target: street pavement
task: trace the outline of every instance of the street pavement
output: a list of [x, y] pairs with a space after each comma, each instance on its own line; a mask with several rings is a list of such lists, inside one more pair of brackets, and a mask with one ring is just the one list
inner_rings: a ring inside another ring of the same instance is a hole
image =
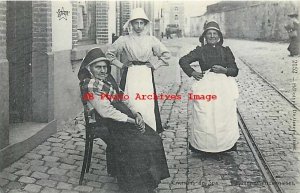
[[[171, 100], [159, 101], [162, 119], [166, 130], [161, 134], [166, 154], [171, 177], [162, 181], [157, 190], [161, 193], [217, 193], [221, 192], [232, 193], [267, 193], [271, 192], [242, 134], [237, 145], [237, 152], [209, 155], [191, 153], [187, 148], [189, 136], [188, 132], [191, 120], [191, 103], [186, 97], [194, 80], [186, 76], [178, 67], [178, 59], [195, 47], [198, 43], [197, 38], [180, 39], [163, 40], [170, 50], [173, 56], [170, 66], [160, 68], [155, 74], [157, 86], [157, 93], [168, 94], [178, 93], [183, 96], [183, 100]], [[277, 180], [281, 182], [282, 189], [287, 193], [299, 193], [299, 146], [299, 120], [294, 118], [299, 114], [295, 109], [284, 100], [280, 96], [245, 65], [240, 59], [248, 62], [280, 89], [285, 89], [285, 93], [292, 99], [291, 84], [287, 84], [295, 74], [287, 69], [293, 69], [288, 65], [294, 60], [299, 61], [299, 57], [290, 58], [284, 49], [288, 44], [259, 42], [240, 40], [225, 40], [235, 55], [240, 72], [237, 80], [239, 87], [240, 97], [238, 103], [238, 107], [247, 125]], [[109, 177], [106, 172], [105, 143], [100, 140], [95, 140], [90, 174], [85, 174], [84, 185], [80, 186], [78, 184], [83, 157], [85, 132], [83, 116], [81, 112], [77, 117], [60, 128], [58, 133], [53, 136], [0, 173], [0, 186], [4, 192], [11, 193], [37, 192], [46, 193], [78, 193], [82, 192], [107, 193], [118, 193], [119, 189], [114, 178]], [[283, 73], [279, 70], [284, 62], [286, 66]], [[268, 59], [273, 62], [268, 63]]]

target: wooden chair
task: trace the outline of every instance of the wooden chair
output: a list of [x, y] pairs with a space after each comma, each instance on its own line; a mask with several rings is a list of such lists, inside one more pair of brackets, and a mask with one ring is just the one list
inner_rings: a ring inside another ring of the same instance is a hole
[[92, 155], [93, 143], [94, 138], [95, 140], [95, 136], [93, 133], [93, 128], [92, 124], [89, 123], [89, 119], [87, 115], [85, 113], [85, 120], [86, 124], [85, 129], [86, 136], [85, 143], [85, 147], [83, 163], [82, 167], [81, 172], [79, 183], [79, 185], [82, 185], [83, 177], [84, 179], [84, 174], [89, 172], [91, 160]]
[[86, 124], [85, 128], [86, 136], [85, 143], [85, 147], [83, 163], [81, 171], [81, 173], [79, 181], [79, 185], [83, 185], [82, 184], [84, 178], [84, 174], [89, 172], [90, 167], [91, 163], [92, 153], [93, 147], [93, 143], [94, 139], [98, 138], [102, 139], [107, 145], [107, 138], [109, 134], [106, 126], [96, 126], [96, 124], [94, 123], [90, 123], [89, 121], [89, 117], [86, 112], [85, 115], [84, 114]]

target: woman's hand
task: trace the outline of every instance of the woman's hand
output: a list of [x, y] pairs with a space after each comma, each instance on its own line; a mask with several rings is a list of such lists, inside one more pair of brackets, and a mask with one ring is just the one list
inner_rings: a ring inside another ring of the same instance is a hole
[[135, 124], [135, 119], [128, 117], [127, 120], [128, 124], [129, 123]]
[[213, 67], [211, 68], [214, 73], [219, 73], [226, 74], [227, 72], [227, 68], [224, 67], [219, 65], [213, 65], [215, 66], [211, 66]]
[[127, 122], [130, 123], [135, 124], [135, 125], [139, 130], [142, 134], [143, 133], [145, 132], [145, 124], [142, 118], [138, 117], [135, 118], [135, 119], [128, 117]]
[[199, 72], [195, 71], [194, 71], [190, 74], [197, 80], [199, 80], [203, 78], [203, 74]]
[[137, 115], [135, 119], [135, 124], [136, 124], [139, 129], [140, 127], [140, 132], [143, 133], [145, 132], [145, 122], [144, 122], [142, 117], [140, 113], [137, 113]]
[[112, 58], [110, 61], [112, 65], [113, 65], [121, 69], [123, 68], [124, 64], [117, 59], [116, 58]]

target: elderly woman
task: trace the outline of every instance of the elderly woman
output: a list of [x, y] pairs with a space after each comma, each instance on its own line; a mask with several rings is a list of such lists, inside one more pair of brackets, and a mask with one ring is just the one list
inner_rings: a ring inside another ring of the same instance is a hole
[[[153, 70], [163, 66], [168, 65], [170, 54], [164, 45], [155, 37], [149, 35], [150, 22], [143, 9], [141, 8], [137, 8], [132, 11], [131, 16], [124, 26], [124, 28], [129, 30], [129, 35], [119, 37], [108, 50], [106, 54], [112, 64], [118, 67], [123, 68], [123, 72], [120, 84], [120, 88], [129, 96], [129, 102], [136, 111], [140, 112], [143, 117], [145, 122], [153, 129], [159, 133], [163, 130], [160, 117], [157, 100], [140, 100], [135, 96], [140, 95], [151, 95], [156, 94], [155, 84], [153, 74]], [[121, 56], [126, 56], [127, 61], [122, 63], [116, 57], [121, 54], [124, 54]]]
[[[213, 21], [205, 23], [204, 31], [200, 38], [202, 46], [198, 46], [188, 54], [182, 57], [179, 61], [179, 63], [184, 72], [190, 77], [194, 77], [197, 81], [192, 85], [192, 91], [191, 95], [203, 96], [197, 99], [191, 98], [190, 99], [193, 103], [193, 110], [191, 131], [190, 148], [193, 152], [209, 152], [213, 153], [227, 151], [236, 149], [236, 143], [239, 137], [236, 109], [236, 101], [238, 97], [238, 92], [236, 83], [233, 77], [237, 76], [238, 72], [234, 57], [229, 47], [223, 47], [223, 36], [220, 30], [218, 23]], [[192, 68], [190, 64], [197, 61], [198, 61], [202, 72], [198, 72]], [[204, 100], [203, 95], [214, 95], [213, 100]]]
[[78, 76], [80, 80], [81, 93], [84, 100], [85, 109], [89, 111], [91, 121], [95, 120], [96, 124], [107, 126], [109, 133], [105, 140], [108, 144], [112, 159], [108, 160], [114, 163], [108, 163], [108, 172], [117, 178], [120, 189], [127, 193], [152, 193], [162, 179], [169, 177], [169, 174], [164, 151], [161, 139], [158, 134], [145, 123], [140, 113], [133, 110], [126, 100], [122, 100], [122, 94], [112, 76], [110, 75], [111, 69], [110, 63], [100, 48], [95, 48], [88, 52], [82, 63]]

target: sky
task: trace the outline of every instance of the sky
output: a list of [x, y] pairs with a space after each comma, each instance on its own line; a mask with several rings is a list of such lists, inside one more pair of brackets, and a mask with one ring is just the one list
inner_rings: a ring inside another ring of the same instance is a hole
[[219, 0], [212, 0], [206, 1], [194, 0], [190, 0], [188, 1], [184, 1], [185, 9], [185, 15], [188, 17], [203, 15], [206, 11], [207, 4], [208, 5], [210, 5], [221, 1]]
[[[184, 2], [185, 10], [185, 16], [188, 17], [203, 15], [206, 11], [207, 4], [208, 5], [210, 5], [222, 1], [220, 0], [167, 0], [169, 1], [173, 1]], [[159, 10], [164, 1], [162, 0], [154, 0], [155, 2], [155, 10]]]

